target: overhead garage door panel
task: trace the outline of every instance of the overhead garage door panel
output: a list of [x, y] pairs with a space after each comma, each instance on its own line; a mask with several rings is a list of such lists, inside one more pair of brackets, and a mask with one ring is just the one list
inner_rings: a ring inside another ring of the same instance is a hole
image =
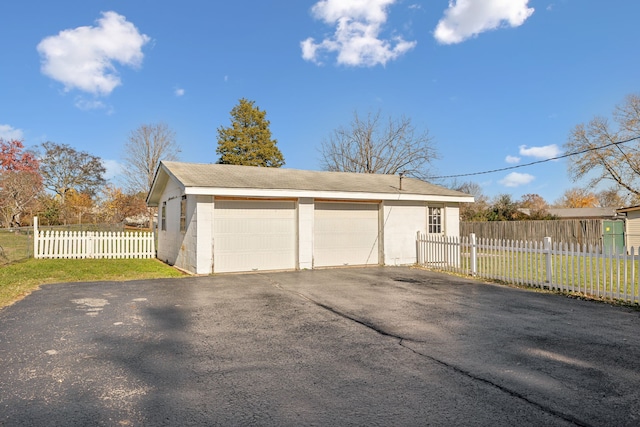
[[316, 203], [314, 234], [314, 266], [373, 265], [378, 265], [378, 231], [379, 223], [378, 219], [379, 209], [378, 204], [350, 203]]
[[296, 219], [294, 202], [286, 201], [218, 201], [215, 208], [214, 221], [214, 272], [250, 271], [261, 270], [294, 269], [296, 262]]

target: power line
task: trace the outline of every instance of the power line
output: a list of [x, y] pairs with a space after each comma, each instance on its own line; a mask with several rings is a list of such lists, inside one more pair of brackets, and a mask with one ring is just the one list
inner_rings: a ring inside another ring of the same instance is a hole
[[579, 151], [570, 153], [566, 153], [562, 155], [542, 160], [532, 162], [524, 164], [511, 166], [492, 170], [462, 174], [443, 176], [426, 177], [426, 179], [440, 179], [464, 177], [480, 175], [501, 172], [530, 166], [547, 162], [561, 159], [585, 153], [623, 144], [640, 139], [640, 136], [636, 136], [625, 140], [613, 142], [599, 147], [593, 147]]

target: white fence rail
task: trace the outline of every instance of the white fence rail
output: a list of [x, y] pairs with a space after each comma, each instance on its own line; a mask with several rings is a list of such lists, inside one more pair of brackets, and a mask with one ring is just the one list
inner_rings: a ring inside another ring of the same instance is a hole
[[153, 232], [102, 232], [37, 230], [37, 220], [34, 220], [34, 258], [147, 258], [155, 258], [155, 241]]
[[633, 247], [620, 253], [613, 252], [605, 253], [597, 246], [557, 243], [546, 237], [542, 242], [532, 242], [477, 238], [473, 233], [467, 237], [448, 237], [428, 235], [418, 233], [416, 243], [418, 263], [429, 268], [459, 273], [512, 283], [568, 292], [575, 292], [595, 297], [622, 300], [635, 303], [640, 303], [640, 254], [636, 254]]

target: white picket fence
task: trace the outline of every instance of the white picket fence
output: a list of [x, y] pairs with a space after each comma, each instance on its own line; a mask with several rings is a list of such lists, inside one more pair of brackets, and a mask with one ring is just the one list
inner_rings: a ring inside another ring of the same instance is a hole
[[155, 258], [155, 235], [151, 232], [105, 232], [38, 230], [37, 219], [34, 219], [34, 258], [38, 259], [49, 258]]
[[604, 253], [600, 247], [553, 242], [547, 237], [541, 242], [516, 241], [478, 238], [473, 234], [467, 237], [451, 237], [428, 235], [418, 233], [416, 241], [417, 258], [418, 264], [436, 270], [447, 271], [516, 284], [532, 286], [553, 290], [583, 294], [593, 297], [621, 300], [636, 303], [640, 303], [640, 254], [636, 254], [634, 248], [626, 249], [620, 253], [612, 252]]

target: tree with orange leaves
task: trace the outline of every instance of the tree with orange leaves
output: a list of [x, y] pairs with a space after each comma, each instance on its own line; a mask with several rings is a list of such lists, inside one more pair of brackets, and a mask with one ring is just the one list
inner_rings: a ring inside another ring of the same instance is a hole
[[598, 207], [599, 203], [598, 196], [594, 193], [585, 189], [575, 187], [565, 191], [561, 198], [556, 201], [555, 206], [565, 208], [583, 208]]
[[147, 210], [144, 193], [125, 193], [118, 187], [107, 186], [104, 192], [105, 197], [101, 206], [101, 214], [104, 221], [108, 223], [123, 223], [127, 218], [140, 216], [141, 217], [147, 217]]
[[66, 194], [65, 204], [63, 208], [65, 216], [65, 222], [73, 223], [75, 218], [77, 218], [77, 223], [81, 224], [84, 216], [85, 223], [94, 206], [94, 202], [91, 196], [87, 193], [81, 192], [71, 189]]

